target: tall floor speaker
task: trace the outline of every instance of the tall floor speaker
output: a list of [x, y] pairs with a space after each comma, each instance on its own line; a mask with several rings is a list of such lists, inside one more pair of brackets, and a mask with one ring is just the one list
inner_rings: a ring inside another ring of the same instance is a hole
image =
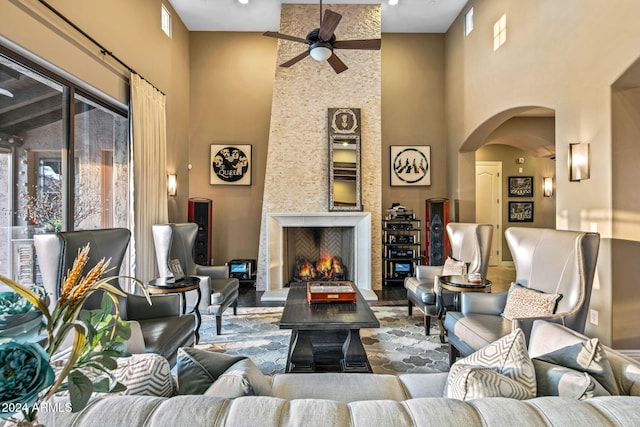
[[194, 250], [194, 259], [197, 264], [204, 265], [210, 265], [212, 257], [211, 232], [212, 230], [212, 200], [204, 198], [190, 198], [188, 202], [188, 222], [196, 223], [198, 226]]
[[428, 265], [443, 265], [450, 251], [450, 245], [446, 231], [446, 226], [449, 222], [449, 217], [450, 213], [449, 206], [449, 200], [445, 198], [434, 198], [426, 200], [426, 207], [425, 222], [427, 226], [425, 233], [425, 263]]

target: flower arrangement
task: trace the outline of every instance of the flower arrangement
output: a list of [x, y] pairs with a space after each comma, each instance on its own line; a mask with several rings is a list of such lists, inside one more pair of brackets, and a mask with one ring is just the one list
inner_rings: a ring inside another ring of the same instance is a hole
[[[0, 418], [7, 418], [21, 411], [24, 419], [9, 418], [18, 425], [37, 425], [37, 413], [57, 391], [68, 391], [71, 411], [75, 412], [85, 407], [93, 392], [111, 393], [125, 390], [124, 386], [116, 381], [110, 371], [118, 366], [114, 358], [128, 356], [124, 342], [130, 335], [129, 324], [120, 318], [117, 296], [126, 296], [122, 291], [107, 282], [119, 276], [102, 278], [108, 270], [109, 261], [103, 259], [83, 277], [82, 273], [88, 259], [89, 244], [79, 251], [71, 269], [67, 273], [60, 296], [53, 310], [49, 310], [46, 297], [40, 292], [23, 286], [8, 278], [0, 276], [0, 280], [14, 291], [0, 306], [0, 332], [7, 326], [9, 331], [15, 330], [18, 319], [31, 319], [35, 316], [39, 318], [42, 333], [37, 340], [33, 335], [2, 334], [0, 340]], [[104, 291], [101, 308], [96, 310], [84, 310], [83, 306], [88, 297], [96, 291]], [[68, 335], [73, 332], [73, 342], [69, 348], [65, 348]], [[128, 277], [144, 289], [150, 304], [148, 292], [139, 280]]]

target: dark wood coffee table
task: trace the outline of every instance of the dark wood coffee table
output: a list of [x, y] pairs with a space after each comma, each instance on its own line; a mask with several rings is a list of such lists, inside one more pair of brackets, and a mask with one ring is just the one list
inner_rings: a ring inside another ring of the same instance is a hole
[[292, 331], [286, 367], [286, 372], [373, 372], [360, 338], [360, 328], [378, 328], [380, 324], [367, 302], [357, 290], [357, 302], [308, 303], [306, 283], [291, 283], [288, 295], [280, 322], [280, 329], [291, 329]]

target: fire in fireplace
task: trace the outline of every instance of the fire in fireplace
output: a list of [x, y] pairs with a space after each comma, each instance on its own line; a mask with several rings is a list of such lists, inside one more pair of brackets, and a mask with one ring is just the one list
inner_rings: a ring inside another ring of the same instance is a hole
[[321, 259], [314, 262], [302, 257], [297, 257], [294, 271], [292, 277], [292, 281], [314, 281], [318, 280], [327, 281], [341, 281], [347, 279], [346, 268], [343, 264], [342, 260], [339, 256], [324, 255]]
[[283, 265], [284, 284], [303, 281], [335, 281], [354, 280], [351, 276], [355, 258], [354, 245], [354, 227], [329, 227], [286, 227], [283, 231], [285, 261]]

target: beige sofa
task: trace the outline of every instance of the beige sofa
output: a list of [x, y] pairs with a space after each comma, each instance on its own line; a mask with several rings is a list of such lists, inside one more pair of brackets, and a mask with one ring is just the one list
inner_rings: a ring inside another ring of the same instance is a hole
[[[113, 426], [147, 426], [151, 427], [198, 426], [386, 426], [518, 426], [522, 427], [547, 425], [564, 426], [640, 426], [640, 364], [604, 346], [619, 392], [618, 396], [594, 397], [581, 400], [569, 397], [547, 396], [523, 400], [498, 397], [488, 397], [465, 401], [442, 397], [449, 373], [387, 375], [326, 373], [310, 374], [279, 374], [269, 377], [249, 372], [247, 359], [226, 357], [232, 365], [224, 374], [216, 373], [207, 380], [203, 374], [197, 379], [203, 381], [181, 380], [180, 389], [190, 392], [227, 377], [217, 392], [233, 394], [238, 386], [251, 394], [263, 394], [232, 398], [195, 394], [160, 397], [133, 395], [95, 399], [80, 413], [51, 412], [40, 414], [45, 425], [94, 427]], [[196, 364], [200, 369], [207, 361], [198, 360]]]

